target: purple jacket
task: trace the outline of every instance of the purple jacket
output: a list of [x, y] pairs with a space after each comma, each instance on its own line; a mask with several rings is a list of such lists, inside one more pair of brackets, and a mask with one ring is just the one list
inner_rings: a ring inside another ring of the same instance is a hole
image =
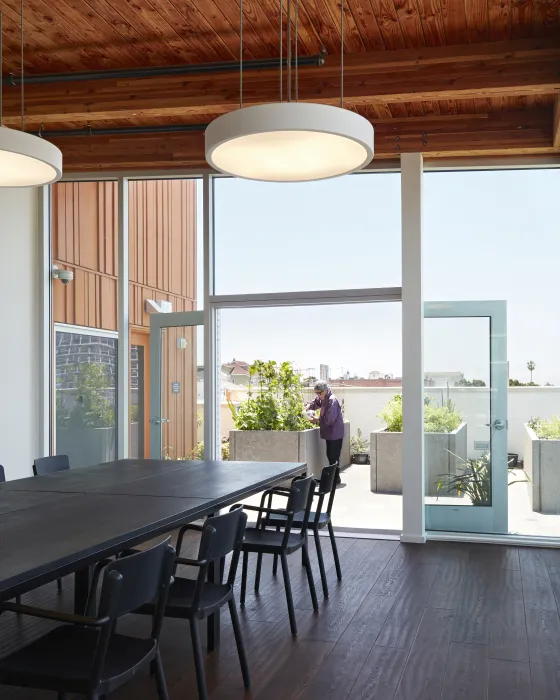
[[320, 409], [320, 414], [319, 421], [321, 438], [327, 440], [337, 440], [344, 437], [344, 425], [341, 407], [339, 402], [333, 393], [329, 389], [324, 399], [321, 399], [318, 395], [308, 406], [308, 410], [313, 410]]

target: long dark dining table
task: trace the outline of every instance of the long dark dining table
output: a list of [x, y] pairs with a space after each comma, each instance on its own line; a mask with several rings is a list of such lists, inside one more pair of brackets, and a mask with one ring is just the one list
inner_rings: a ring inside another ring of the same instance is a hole
[[[75, 610], [83, 613], [91, 568], [95, 562], [206, 516], [299, 474], [306, 469], [303, 463], [145, 460], [125, 459], [94, 466], [0, 483], [0, 602], [71, 573], [75, 573]], [[219, 618], [216, 614], [208, 624], [208, 647], [212, 648], [219, 643]]]

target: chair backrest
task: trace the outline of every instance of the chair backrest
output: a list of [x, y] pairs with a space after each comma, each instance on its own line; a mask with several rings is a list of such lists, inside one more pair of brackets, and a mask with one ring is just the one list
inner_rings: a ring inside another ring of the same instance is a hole
[[43, 475], [61, 471], [70, 470], [70, 465], [68, 455], [58, 455], [52, 456], [34, 459], [33, 470], [34, 476]]
[[301, 536], [304, 537], [308, 526], [315, 488], [315, 480], [311, 477], [294, 479], [291, 484], [290, 491], [287, 502], [286, 509], [289, 513], [284, 533], [283, 545], [287, 545], [292, 526], [293, 518], [295, 514], [304, 511], [304, 516], [302, 521]]
[[147, 550], [125, 557], [117, 559], [106, 567], [97, 615], [98, 619], [108, 619], [100, 631], [95, 649], [90, 677], [91, 688], [95, 689], [99, 682], [112, 635], [115, 630], [117, 619], [145, 604], [156, 602], [156, 608], [153, 616], [151, 638], [157, 642], [160, 635], [175, 559], [175, 551], [168, 539]]
[[241, 549], [247, 518], [242, 509], [237, 509], [225, 514], [207, 518], [205, 522], [200, 543], [198, 560], [206, 560], [211, 563], [228, 555], [237, 549]]
[[4, 483], [6, 480], [4, 468], [0, 463], [0, 483]]
[[199, 570], [192, 606], [194, 611], [199, 609], [207, 579], [208, 569], [211, 563], [220, 560], [229, 554], [233, 554], [230, 564], [227, 582], [228, 586], [233, 589], [247, 521], [247, 515], [241, 508], [237, 508], [229, 513], [208, 518], [205, 522], [202, 532], [199, 549], [198, 561], [204, 563]]
[[[149, 549], [124, 557], [115, 560], [106, 566], [98, 613], [99, 617], [109, 616], [118, 619], [143, 605], [154, 601], [170, 583], [175, 557], [175, 550], [170, 545], [170, 537], [165, 541]], [[111, 597], [114, 586], [110, 581], [115, 580], [114, 571], [119, 575], [120, 582], [116, 607], [112, 607]]]

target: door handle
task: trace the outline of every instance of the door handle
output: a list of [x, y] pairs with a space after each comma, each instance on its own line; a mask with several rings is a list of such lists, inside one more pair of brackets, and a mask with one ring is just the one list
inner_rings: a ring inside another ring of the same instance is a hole
[[153, 418], [149, 421], [153, 424], [160, 425], [158, 424], [168, 423], [170, 422], [169, 419], [163, 418]]
[[506, 428], [507, 426], [507, 421], [499, 420], [501, 419], [496, 419], [493, 424], [487, 423], [489, 424], [484, 424], [488, 427], [492, 427], [497, 430], [502, 430]]

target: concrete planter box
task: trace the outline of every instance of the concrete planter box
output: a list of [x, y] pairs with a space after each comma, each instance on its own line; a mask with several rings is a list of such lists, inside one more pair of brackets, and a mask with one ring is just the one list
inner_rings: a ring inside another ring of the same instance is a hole
[[[307, 473], [318, 477], [326, 463], [326, 449], [325, 442], [319, 437], [319, 429], [315, 428], [302, 431], [244, 431], [234, 430], [230, 431], [230, 459], [234, 461], [258, 461], [301, 462], [307, 464]], [[350, 423], [345, 423], [345, 434], [341, 456], [341, 466], [347, 466], [350, 462]]]
[[104, 463], [116, 459], [115, 443], [116, 429], [111, 427], [101, 428], [78, 427], [80, 428], [67, 428], [57, 429], [56, 436], [56, 450], [58, 454], [67, 454], [72, 468], [76, 468]]
[[[402, 493], [402, 433], [387, 432], [384, 428], [371, 433], [370, 442], [370, 488], [372, 492], [397, 494]], [[462, 423], [453, 433], [425, 433], [426, 495], [437, 496], [437, 482], [439, 475], [447, 473], [456, 473], [463, 462], [458, 458], [467, 459], [467, 423]]]
[[525, 423], [524, 470], [531, 483], [527, 484], [533, 511], [548, 514], [560, 514], [560, 440], [539, 439], [536, 433]]

